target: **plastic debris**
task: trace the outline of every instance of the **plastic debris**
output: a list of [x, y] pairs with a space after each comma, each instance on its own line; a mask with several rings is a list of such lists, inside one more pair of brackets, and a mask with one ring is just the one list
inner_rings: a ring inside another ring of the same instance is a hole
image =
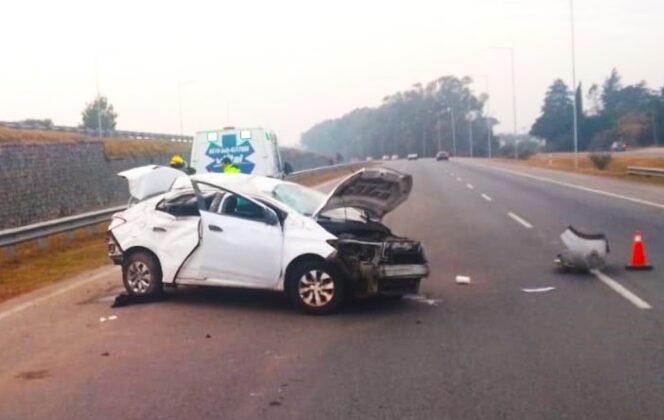
[[528, 293], [538, 293], [547, 292], [555, 290], [555, 287], [543, 287], [539, 288], [523, 288], [522, 291]]
[[587, 234], [569, 226], [560, 237], [565, 246], [565, 250], [555, 258], [555, 263], [566, 268], [587, 271], [604, 267], [606, 255], [609, 253], [609, 246], [607, 238], [604, 234]]
[[418, 295], [405, 295], [404, 298], [405, 299], [427, 304], [432, 306], [436, 305], [439, 301], [439, 300], [426, 298], [426, 296], [417, 294]]
[[105, 317], [100, 317], [99, 320], [101, 322], [106, 322], [107, 320], [107, 318]]
[[469, 276], [465, 276], [459, 275], [457, 276], [456, 277], [456, 283], [458, 284], [467, 285], [471, 283], [471, 279]]

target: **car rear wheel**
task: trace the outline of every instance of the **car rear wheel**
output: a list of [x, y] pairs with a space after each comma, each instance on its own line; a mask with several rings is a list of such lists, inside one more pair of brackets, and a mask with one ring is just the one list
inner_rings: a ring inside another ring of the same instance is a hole
[[345, 298], [345, 283], [340, 273], [333, 266], [328, 263], [313, 261], [303, 263], [303, 264], [293, 270], [288, 281], [288, 290], [290, 298], [294, 305], [303, 311], [312, 314], [322, 315], [331, 313], [339, 307]]
[[136, 296], [152, 296], [160, 294], [163, 288], [162, 281], [162, 275], [159, 264], [154, 256], [146, 252], [135, 252], [128, 256], [123, 263], [123, 283], [128, 294]]

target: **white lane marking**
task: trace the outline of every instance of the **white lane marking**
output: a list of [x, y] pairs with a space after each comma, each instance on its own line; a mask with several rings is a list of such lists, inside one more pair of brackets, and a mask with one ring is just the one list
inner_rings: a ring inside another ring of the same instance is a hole
[[485, 166], [474, 164], [469, 165], [483, 166], [482, 167], [515, 175], [533, 179], [553, 184], [588, 192], [629, 201], [635, 203], [649, 206], [664, 210], [664, 204], [658, 203], [618, 194], [596, 189], [577, 185], [533, 175], [507, 169], [488, 166]]
[[474, 189], [474, 186], [471, 184], [467, 184], [467, 188], [468, 188], [472, 190]]
[[0, 313], [0, 320], [8, 317], [22, 311], [42, 302], [63, 294], [69, 291], [89, 283], [96, 281], [100, 278], [106, 276], [118, 268], [114, 266], [107, 269], [89, 278], [83, 279], [79, 281], [57, 290], [47, 295], [31, 300]]
[[462, 178], [458, 177], [457, 176], [457, 181], [461, 182], [462, 180]]
[[485, 194], [481, 194], [482, 198], [484, 198], [486, 201], [491, 202], [492, 200], [493, 199], [489, 196]]
[[508, 216], [512, 218], [514, 220], [519, 223], [526, 228], [529, 229], [533, 228], [533, 226], [527, 221], [516, 214], [511, 212], [508, 212]]
[[620, 284], [597, 269], [590, 270], [594, 276], [604, 283], [609, 287], [619, 294], [632, 303], [640, 309], [652, 309], [652, 306], [630, 291]]

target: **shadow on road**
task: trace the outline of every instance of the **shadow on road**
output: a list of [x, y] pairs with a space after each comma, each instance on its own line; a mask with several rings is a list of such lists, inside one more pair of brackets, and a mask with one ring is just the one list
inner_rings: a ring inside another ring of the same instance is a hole
[[[299, 315], [298, 311], [291, 305], [288, 298], [281, 293], [257, 290], [210, 287], [178, 287], [180, 288], [165, 291], [161, 297], [157, 298], [133, 297], [122, 293], [116, 297], [111, 307], [116, 308], [137, 305], [166, 303], [170, 305], [186, 305], [194, 308], [198, 306], [215, 307], [222, 309], [232, 308], [253, 311]], [[343, 317], [372, 316], [399, 313], [413, 308], [417, 304], [399, 299], [375, 298], [353, 299], [349, 301], [332, 316]]]

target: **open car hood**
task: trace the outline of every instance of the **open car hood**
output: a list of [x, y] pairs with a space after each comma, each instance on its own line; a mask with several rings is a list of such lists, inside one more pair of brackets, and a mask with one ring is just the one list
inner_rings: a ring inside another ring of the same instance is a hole
[[359, 209], [365, 211], [371, 218], [380, 220], [383, 216], [396, 208], [408, 198], [412, 188], [412, 176], [392, 169], [384, 168], [365, 168], [351, 175], [339, 183], [322, 204], [311, 216], [315, 218], [321, 214], [331, 210], [347, 207]]
[[128, 181], [129, 192], [133, 199], [140, 201], [152, 196], [169, 191], [170, 188], [176, 178], [188, 176], [182, 172], [173, 168], [155, 165], [145, 166], [134, 168], [118, 173], [118, 175], [124, 178]]

